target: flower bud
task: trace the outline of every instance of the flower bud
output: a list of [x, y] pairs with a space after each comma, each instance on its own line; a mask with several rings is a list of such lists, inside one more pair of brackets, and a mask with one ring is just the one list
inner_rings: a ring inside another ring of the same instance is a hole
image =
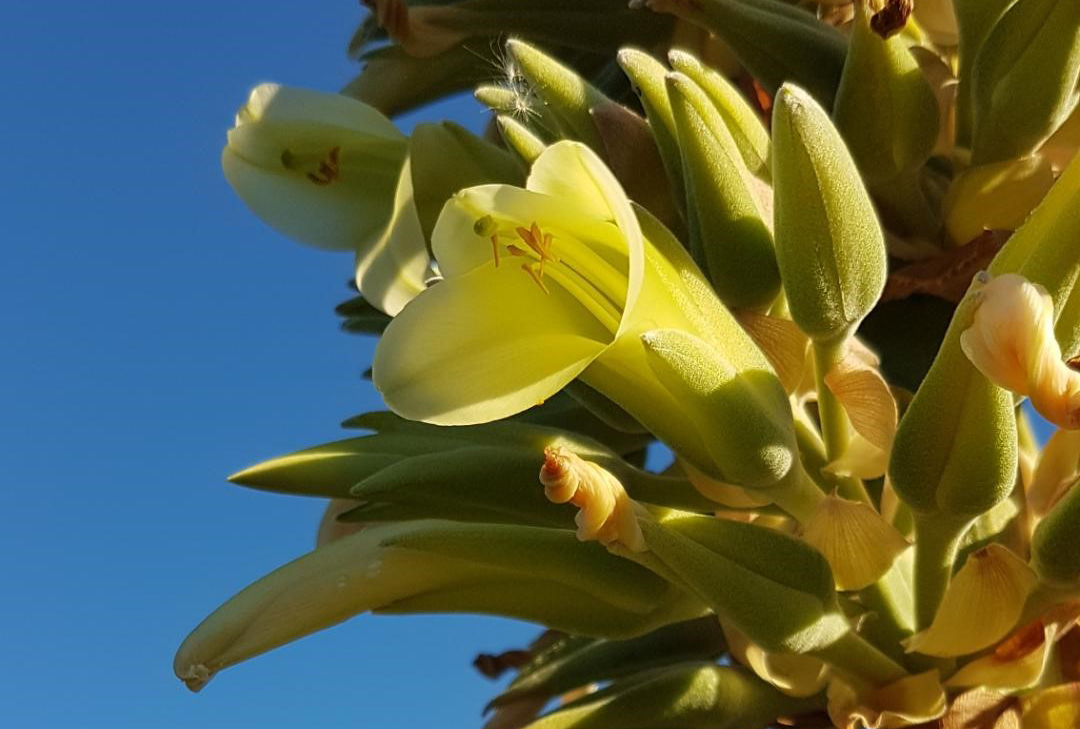
[[1080, 522], [1080, 490], [1074, 482], [1058, 502], [1038, 524], [1032, 538], [1032, 565], [1041, 579], [1052, 584], [1073, 586], [1080, 583], [1080, 541], [1077, 537], [1077, 526]]
[[657, 11], [679, 15], [709, 30], [726, 42], [738, 59], [758, 82], [770, 93], [775, 92], [784, 82], [791, 81], [803, 87], [825, 107], [831, 107], [843, 67], [847, 44], [843, 34], [805, 10], [779, 0], [702, 0], [692, 3], [675, 0], [644, 0], [645, 5]]
[[939, 111], [934, 93], [909, 49], [907, 40], [900, 34], [884, 38], [872, 29], [866, 0], [855, 0], [856, 13], [847, 57], [836, 97], [833, 118], [859, 168], [862, 177], [870, 187], [885, 185], [900, 175], [912, 174], [928, 160], [938, 135]]
[[669, 54], [669, 62], [674, 70], [687, 76], [705, 92], [722, 119], [742, 157], [745, 164], [752, 174], [767, 181], [771, 178], [771, 167], [769, 162], [770, 146], [769, 135], [757, 111], [747, 102], [739, 91], [718, 72], [708, 67], [692, 55], [682, 50], [672, 50]]
[[767, 221], [755, 188], [763, 185], [747, 169], [737, 146], [722, 117], [704, 91], [682, 73], [672, 73], [667, 76], [667, 87], [675, 118], [685, 180], [691, 244], [719, 297], [731, 308], [765, 308], [776, 297], [780, 284], [771, 230], [771, 220]]
[[532, 90], [558, 122], [560, 131], [567, 138], [581, 141], [600, 153], [603, 149], [602, 142], [592, 120], [590, 110], [597, 105], [611, 102], [606, 96], [574, 71], [538, 49], [520, 40], [512, 39], [506, 43], [507, 51], [521, 74], [528, 82]]
[[883, 289], [886, 276], [886, 255], [884, 239], [874, 208], [842, 139], [823, 109], [805, 92], [788, 83], [776, 95], [773, 119], [774, 236], [781, 277], [794, 322], [816, 341], [831, 340], [848, 335], [875, 305]]
[[985, 39], [972, 70], [972, 88], [974, 123], [972, 159], [977, 164], [1024, 156], [1033, 151], [1057, 130], [1077, 105], [1080, 76], [1080, 4], [1072, 0], [1018, 0], [1007, 9]]
[[500, 133], [507, 146], [511, 149], [527, 164], [531, 164], [543, 151], [546, 146], [543, 141], [526, 127], [511, 116], [504, 114], [499, 114], [496, 119]]

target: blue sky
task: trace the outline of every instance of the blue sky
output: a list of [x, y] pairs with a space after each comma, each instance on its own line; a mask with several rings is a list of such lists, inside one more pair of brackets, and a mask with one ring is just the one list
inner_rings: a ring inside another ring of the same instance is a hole
[[[250, 491], [225, 483], [224, 476], [265, 457], [340, 437], [339, 420], [378, 405], [369, 384], [359, 378], [370, 358], [371, 342], [340, 333], [331, 308], [346, 297], [351, 259], [304, 248], [277, 236], [246, 211], [222, 178], [218, 161], [226, 130], [249, 88], [264, 79], [334, 91], [358, 71], [343, 50], [362, 11], [356, 1], [87, 2], [10, 3], [0, 38], [4, 96], [2, 201], [5, 262], [0, 268], [0, 455], [4, 498], [0, 567], [7, 580], [0, 609], [4, 667], [0, 690], [4, 727], [47, 728], [376, 726], [474, 728], [492, 686], [469, 667], [475, 651], [515, 647], [535, 633], [534, 626], [464, 617], [398, 618], [367, 616], [225, 672], [200, 694], [190, 695], [170, 673], [173, 651], [192, 626], [234, 591], [310, 548], [320, 507], [314, 502]], [[459, 103], [440, 111], [473, 126], [483, 118], [476, 107]]]
[[[340, 419], [378, 406], [370, 385], [359, 378], [371, 356], [371, 341], [340, 334], [331, 308], [346, 297], [350, 259], [300, 247], [276, 235], [246, 211], [224, 182], [217, 162], [226, 130], [249, 88], [264, 79], [334, 91], [357, 71], [343, 50], [362, 10], [352, 1], [89, 2], [11, 3], [0, 36], [0, 71], [5, 97], [2, 192], [5, 264], [0, 267], [0, 456], [4, 498], [0, 567], [7, 579], [0, 615], [5, 667], [0, 692], [5, 727], [35, 728], [375, 726], [379, 727], [479, 727], [479, 710], [493, 688], [468, 665], [477, 650], [496, 651], [526, 642], [537, 629], [508, 621], [461, 617], [361, 618], [225, 672], [199, 695], [190, 695], [170, 673], [174, 648], [199, 619], [246, 583], [310, 548], [320, 504], [231, 487], [224, 476], [263, 458], [339, 437]], [[482, 119], [477, 107], [459, 102], [426, 112], [475, 126]]]

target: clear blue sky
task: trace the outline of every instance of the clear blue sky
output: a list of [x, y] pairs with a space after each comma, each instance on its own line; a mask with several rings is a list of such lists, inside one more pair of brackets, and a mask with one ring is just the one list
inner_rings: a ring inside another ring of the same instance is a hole
[[[339, 420], [377, 406], [371, 386], [359, 377], [371, 358], [371, 341], [340, 333], [331, 308], [346, 297], [351, 259], [301, 247], [273, 233], [245, 210], [222, 178], [218, 161], [226, 130], [251, 85], [268, 80], [335, 91], [359, 69], [345, 57], [345, 45], [362, 12], [356, 0], [234, 0], [178, 2], [78, 1], [8, 3], [0, 39], [4, 119], [2, 195], [4, 264], [0, 265], [0, 465], [3, 499], [0, 566], [6, 582], [0, 607], [0, 725], [24, 729], [353, 726], [475, 728], [491, 685], [469, 667], [474, 652], [515, 646], [535, 633], [534, 626], [471, 618], [363, 617], [225, 672], [196, 696], [172, 677], [171, 660], [177, 644], [205, 614], [246, 583], [311, 548], [320, 504], [231, 487], [224, 476], [265, 457], [340, 437]], [[477, 108], [458, 104], [441, 111], [473, 126], [482, 119]]]
[[[250, 87], [264, 79], [334, 91], [356, 72], [343, 49], [362, 11], [354, 0], [232, 0], [184, 2], [65, 2], [9, 3], [0, 37], [4, 118], [2, 195], [4, 265], [0, 266], [0, 470], [4, 497], [0, 568], [7, 581], [0, 607], [0, 708], [3, 726], [33, 729], [348, 726], [478, 728], [479, 710], [493, 690], [469, 665], [476, 650], [495, 651], [527, 641], [536, 628], [506, 621], [459, 617], [361, 618], [224, 672], [199, 695], [190, 695], [170, 673], [178, 641], [209, 611], [246, 583], [310, 548], [320, 504], [226, 485], [224, 476], [263, 458], [338, 437], [341, 418], [377, 407], [372, 388], [359, 378], [370, 358], [372, 342], [339, 333], [331, 308], [348, 295], [349, 258], [304, 249], [274, 234], [244, 209], [222, 178], [217, 160], [227, 127]], [[479, 124], [477, 108], [459, 103], [426, 112]]]

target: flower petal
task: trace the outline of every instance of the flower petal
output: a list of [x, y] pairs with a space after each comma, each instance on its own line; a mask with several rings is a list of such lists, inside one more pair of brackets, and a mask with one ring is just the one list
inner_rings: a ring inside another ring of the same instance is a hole
[[[969, 654], [990, 646], [1005, 637], [1019, 619], [1026, 599], [1037, 579], [1031, 568], [1008, 549], [998, 544], [992, 544], [973, 553], [951, 581], [930, 627], [912, 637], [906, 645], [907, 650], [940, 657], [949, 657]], [[972, 620], [972, 615], [979, 615], [979, 620]]]
[[892, 566], [898, 556], [910, 546], [905, 538], [868, 504], [848, 500], [828, 495], [820, 503], [803, 528], [803, 540], [820, 550], [829, 563], [838, 589], [843, 590], [862, 589], [879, 580]]
[[444, 425], [480, 423], [507, 417], [545, 400], [579, 374], [610, 342], [611, 333], [575, 299], [554, 284], [547, 294], [514, 265], [480, 267], [460, 276], [449, 278], [424, 291], [392, 321], [384, 333], [373, 361], [373, 381], [390, 408], [403, 417]]
[[246, 105], [237, 112], [237, 126], [252, 123], [265, 123], [277, 125], [317, 125], [329, 129], [335, 127], [352, 133], [359, 131], [370, 138], [390, 140], [404, 140], [403, 135], [389, 119], [376, 109], [355, 99], [336, 93], [329, 93], [271, 83], [263, 83], [253, 89]]
[[351, 250], [368, 247], [386, 226], [391, 210], [394, 182], [392, 177], [372, 173], [366, 181], [361, 195], [355, 185], [339, 183], [322, 186], [314, 184], [285, 170], [272, 171], [252, 163], [227, 146], [222, 153], [222, 166], [227, 180], [249, 209], [270, 226], [294, 240], [330, 250]]
[[939, 680], [938, 672], [934, 670], [901, 679], [889, 685], [860, 693], [840, 679], [833, 679], [828, 688], [828, 713], [835, 725], [844, 729], [855, 729], [860, 726], [869, 729], [894, 729], [932, 720], [944, 714], [947, 705], [945, 692]]
[[356, 266], [356, 284], [368, 302], [394, 317], [404, 306], [424, 289], [424, 277], [429, 261], [427, 248], [413, 199], [412, 177], [410, 165], [407, 159], [399, 177], [389, 221], [382, 233], [371, 246], [357, 251]]

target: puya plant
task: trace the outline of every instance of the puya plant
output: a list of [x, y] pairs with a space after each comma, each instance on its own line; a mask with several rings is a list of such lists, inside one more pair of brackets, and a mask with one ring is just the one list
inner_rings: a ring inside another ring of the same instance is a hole
[[[364, 434], [268, 460], [230, 477], [248, 487], [330, 499], [316, 549], [253, 583], [209, 615], [179, 647], [175, 672], [194, 691], [231, 665], [362, 613], [474, 612], [531, 620], [545, 631], [509, 665], [489, 656], [479, 663], [491, 674], [513, 667], [517, 677], [491, 701], [489, 728], [958, 727], [1080, 727], [1080, 338], [1080, 113], [1080, 4], [1072, 0], [573, 0], [462, 0], [435, 4], [370, 0], [371, 11], [350, 46], [367, 65], [340, 95], [262, 84], [239, 112], [222, 157], [225, 174], [243, 202], [275, 229], [306, 244], [354, 253], [357, 296], [338, 307], [346, 331], [379, 336], [371, 376], [388, 409], [345, 421]], [[494, 115], [481, 137], [450, 122], [421, 124], [407, 137], [387, 118], [468, 88]], [[674, 457], [662, 471], [645, 469], [645, 452], [660, 442]], [[1034, 411], [1058, 429], [1040, 449], [1029, 420]]]

